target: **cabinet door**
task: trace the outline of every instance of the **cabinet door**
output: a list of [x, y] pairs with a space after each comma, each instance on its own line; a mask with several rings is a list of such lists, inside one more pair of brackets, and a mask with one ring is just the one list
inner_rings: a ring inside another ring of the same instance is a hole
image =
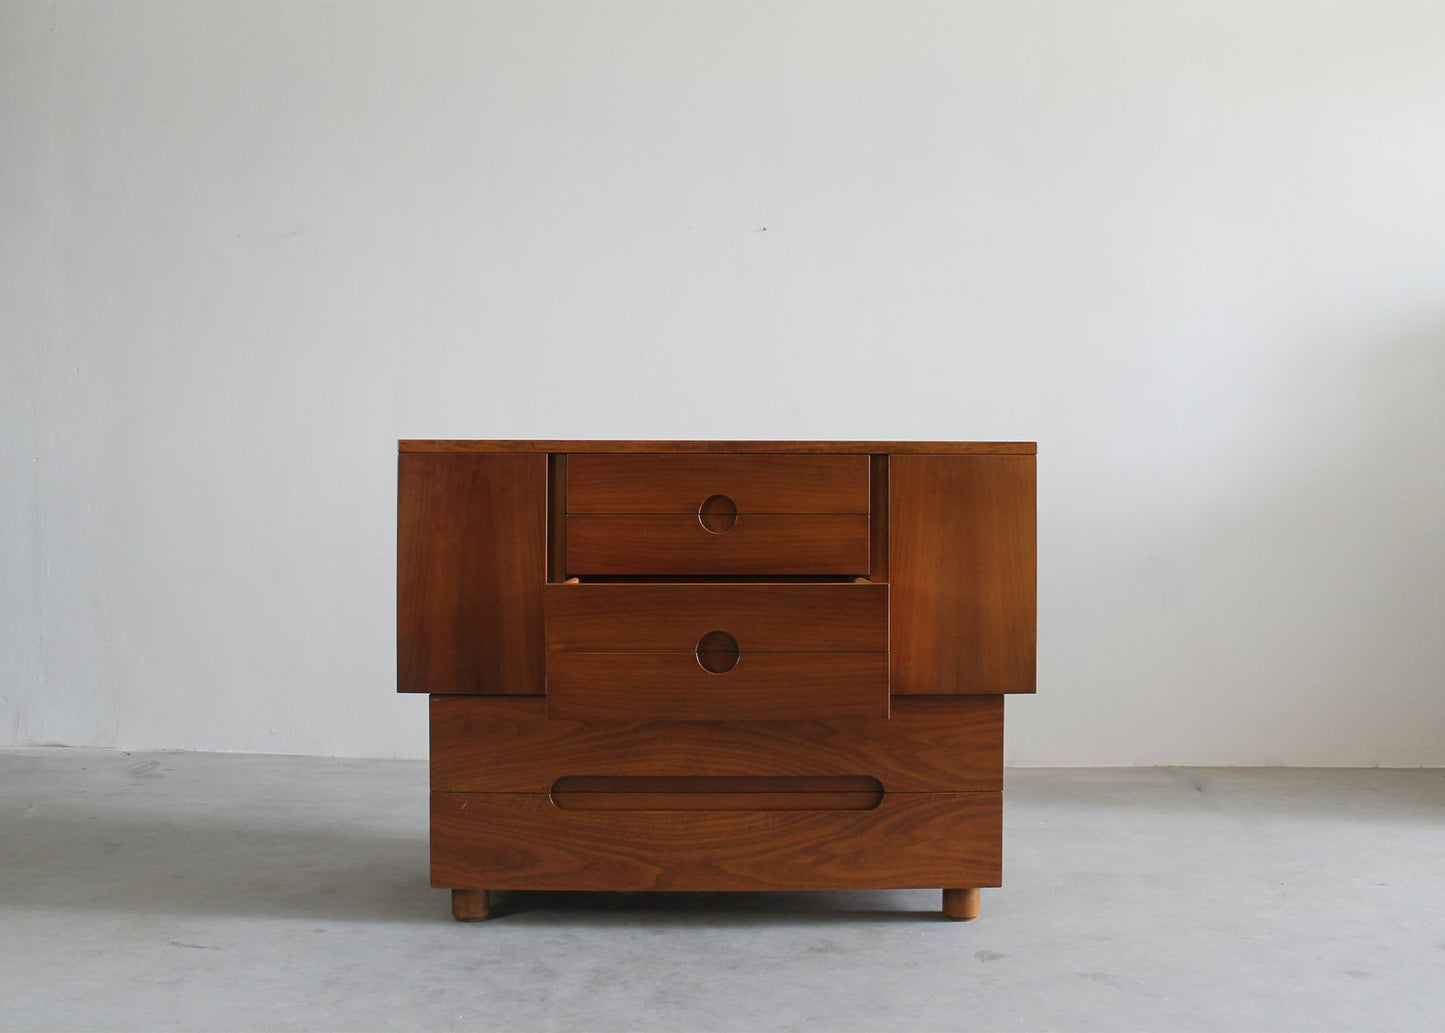
[[889, 578], [891, 585], [892, 690], [894, 694], [978, 694], [1023, 693], [1035, 691], [1036, 617], [1036, 501], [1034, 456], [1027, 455], [893, 455], [889, 461]]
[[538, 694], [544, 692], [542, 590], [546, 575], [547, 459], [545, 454], [402, 453], [399, 458], [398, 521], [398, 690], [405, 693]]

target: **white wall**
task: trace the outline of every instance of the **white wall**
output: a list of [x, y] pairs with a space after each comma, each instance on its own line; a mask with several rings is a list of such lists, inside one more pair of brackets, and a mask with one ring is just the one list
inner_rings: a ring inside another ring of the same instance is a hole
[[0, 742], [417, 756], [425, 753], [423, 700], [393, 696], [394, 449], [397, 437], [629, 437], [1037, 439], [1041, 444], [1041, 695], [1009, 702], [1011, 762], [1027, 764], [1445, 764], [1445, 61], [1445, 6], [1362, 3], [993, 3], [936, 5], [0, 6], [0, 425], [4, 491], [0, 501]]

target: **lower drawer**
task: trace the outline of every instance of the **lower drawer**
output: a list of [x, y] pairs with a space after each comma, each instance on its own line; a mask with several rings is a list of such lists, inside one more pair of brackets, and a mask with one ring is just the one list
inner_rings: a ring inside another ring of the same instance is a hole
[[740, 891], [899, 888], [1001, 885], [1002, 793], [907, 793], [887, 795], [872, 810], [766, 811], [600, 811], [560, 809], [544, 794], [433, 793], [431, 811], [432, 886], [442, 888], [615, 891]]

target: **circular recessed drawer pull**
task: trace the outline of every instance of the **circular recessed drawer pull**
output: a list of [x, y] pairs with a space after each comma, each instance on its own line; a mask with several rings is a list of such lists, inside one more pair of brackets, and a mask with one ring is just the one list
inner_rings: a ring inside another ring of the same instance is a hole
[[716, 494], [704, 500], [698, 511], [699, 521], [706, 530], [713, 533], [723, 533], [734, 527], [738, 514], [736, 503], [726, 495]]
[[696, 646], [696, 657], [700, 665], [710, 673], [723, 674], [733, 669], [739, 661], [740, 651], [736, 639], [725, 631], [715, 630], [704, 634]]

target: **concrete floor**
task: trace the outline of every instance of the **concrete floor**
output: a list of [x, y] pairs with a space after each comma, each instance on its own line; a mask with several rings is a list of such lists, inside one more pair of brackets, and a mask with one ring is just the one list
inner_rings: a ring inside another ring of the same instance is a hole
[[263, 756], [0, 749], [0, 1029], [9, 1030], [1422, 1030], [1445, 1030], [1445, 772], [1269, 769], [1016, 770], [1008, 774], [1004, 888], [984, 891], [982, 918], [966, 925], [941, 921], [936, 891], [811, 894], [495, 894], [496, 920], [471, 926], [450, 921], [448, 893], [427, 888], [426, 773], [424, 764]]

